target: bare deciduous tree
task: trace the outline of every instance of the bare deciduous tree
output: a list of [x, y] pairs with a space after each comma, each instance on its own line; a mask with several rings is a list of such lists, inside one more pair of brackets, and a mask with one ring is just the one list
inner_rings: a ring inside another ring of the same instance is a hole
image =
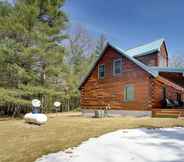
[[169, 61], [169, 65], [170, 67], [174, 67], [179, 68], [184, 67], [184, 56], [182, 55], [176, 55], [172, 57]]

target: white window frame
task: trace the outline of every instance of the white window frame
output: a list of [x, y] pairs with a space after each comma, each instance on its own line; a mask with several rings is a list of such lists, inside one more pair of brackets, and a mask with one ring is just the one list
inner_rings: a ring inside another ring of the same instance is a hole
[[[99, 64], [98, 67], [98, 79], [100, 80], [105, 78], [105, 64]], [[100, 75], [100, 66], [104, 66], [104, 76], [102, 78]]]
[[[122, 72], [122, 58], [117, 59], [113, 60], [113, 76], [120, 75]], [[120, 61], [120, 73], [115, 73], [115, 63], [118, 61]]]
[[[124, 99], [123, 98], [124, 102], [130, 102], [135, 100], [135, 86], [132, 84], [128, 84], [123, 87]], [[128, 87], [132, 87], [133, 89], [133, 98], [131, 99], [127, 99], [127, 89]]]

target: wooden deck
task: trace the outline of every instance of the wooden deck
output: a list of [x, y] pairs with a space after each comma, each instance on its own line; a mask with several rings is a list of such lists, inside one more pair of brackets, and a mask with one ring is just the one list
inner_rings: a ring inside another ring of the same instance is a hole
[[167, 109], [169, 108], [165, 109], [167, 108], [161, 108], [163, 109], [157, 108], [159, 109], [153, 109], [152, 112], [152, 117], [174, 117], [175, 118], [184, 117], [184, 108], [173, 108]]

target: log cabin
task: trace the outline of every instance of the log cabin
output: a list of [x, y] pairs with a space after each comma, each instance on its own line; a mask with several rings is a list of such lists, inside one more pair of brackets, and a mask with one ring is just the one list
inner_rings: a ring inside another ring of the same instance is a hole
[[80, 94], [80, 104], [82, 113], [87, 116], [91, 116], [94, 115], [95, 110], [105, 109], [109, 108], [108, 113], [113, 116], [134, 116], [139, 117], [146, 116], [150, 116], [173, 115], [178, 116], [184, 113], [183, 105], [184, 97], [184, 68], [173, 68], [168, 66], [168, 53], [165, 41], [163, 38], [149, 43], [126, 50], [125, 51], [109, 43], [108, 42], [103, 51], [79, 86]]

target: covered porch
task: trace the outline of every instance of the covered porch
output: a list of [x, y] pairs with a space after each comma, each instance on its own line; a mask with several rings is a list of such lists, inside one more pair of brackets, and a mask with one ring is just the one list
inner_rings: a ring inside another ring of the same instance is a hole
[[[152, 116], [155, 117], [184, 117], [184, 73], [172, 72], [160, 72], [159, 75], [156, 80], [161, 83], [162, 83], [163, 87], [163, 99], [159, 102], [161, 102], [160, 107], [153, 107], [152, 110]], [[171, 90], [168, 90], [169, 89]]]

